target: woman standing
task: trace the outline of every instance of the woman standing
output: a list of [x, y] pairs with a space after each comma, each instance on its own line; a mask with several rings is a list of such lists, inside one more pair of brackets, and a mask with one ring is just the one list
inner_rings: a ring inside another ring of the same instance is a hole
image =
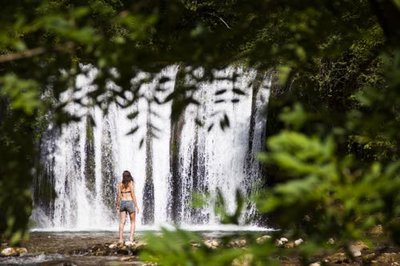
[[123, 176], [122, 182], [118, 184], [117, 189], [117, 199], [116, 206], [119, 211], [120, 220], [119, 225], [119, 244], [124, 242], [123, 232], [126, 219], [126, 215], [129, 214], [130, 220], [130, 234], [129, 241], [132, 242], [134, 241], [135, 226], [136, 210], [139, 214], [139, 210], [134, 190], [134, 181], [129, 171], [124, 171], [122, 176]]

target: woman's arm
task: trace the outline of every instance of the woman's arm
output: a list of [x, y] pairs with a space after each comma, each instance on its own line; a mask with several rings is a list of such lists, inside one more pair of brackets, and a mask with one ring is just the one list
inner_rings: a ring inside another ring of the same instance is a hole
[[130, 187], [131, 195], [132, 199], [137, 209], [138, 214], [139, 213], [139, 209], [136, 198], [134, 191], [134, 184], [135, 183], [131, 182], [131, 189]]
[[121, 195], [120, 187], [120, 184], [117, 184], [117, 190], [116, 205], [116, 206], [117, 211], [120, 207]]

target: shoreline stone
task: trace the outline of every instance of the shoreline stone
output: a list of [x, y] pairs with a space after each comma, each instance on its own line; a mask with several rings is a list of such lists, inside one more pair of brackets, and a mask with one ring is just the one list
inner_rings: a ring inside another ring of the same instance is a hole
[[220, 243], [215, 239], [208, 239], [203, 242], [205, 246], [211, 249], [215, 249], [219, 247]]
[[[395, 262], [400, 262], [400, 249], [385, 242], [384, 250], [382, 246], [369, 248], [366, 244], [361, 241], [349, 242], [347, 246], [340, 246], [326, 253], [317, 254], [309, 258], [311, 265], [359, 265], [364, 262], [367, 265], [387, 265], [400, 266], [400, 264], [393, 264]], [[243, 249], [243, 253], [248, 254], [246, 248], [250, 245], [263, 244], [266, 240], [270, 244], [279, 247], [276, 249], [277, 255], [276, 259], [284, 265], [299, 265], [300, 259], [296, 249], [297, 247], [307, 241], [301, 238], [297, 239], [289, 239], [281, 235], [276, 239], [268, 235], [260, 235], [256, 238], [246, 238], [242, 236], [237, 236], [226, 242], [224, 238], [212, 237], [203, 237], [201, 240], [188, 243], [192, 248], [210, 249], [206, 252], [217, 252], [221, 248]], [[61, 254], [76, 256], [112, 256], [122, 262], [138, 261], [138, 254], [142, 248], [147, 244], [143, 241], [136, 241], [133, 243], [125, 243], [121, 244], [111, 239], [100, 243], [93, 243], [85, 245], [84, 243], [76, 245], [72, 248], [61, 249], [58, 253]], [[234, 260], [235, 265], [251, 265], [253, 258], [244, 255]], [[293, 250], [287, 250], [285, 254], [292, 254], [285, 256], [279, 256], [279, 253], [284, 250], [279, 248], [293, 248]], [[34, 250], [28, 246], [31, 252], [37, 252]], [[24, 250], [19, 252], [23, 254]], [[350, 252], [352, 248], [354, 252]], [[392, 264], [384, 264], [388, 262]]]
[[294, 241], [294, 245], [297, 246], [301, 245], [304, 241], [302, 238], [300, 238]]
[[0, 253], [0, 256], [6, 257], [13, 256], [18, 256], [24, 254], [26, 254], [28, 252], [26, 248], [20, 247], [7, 247], [3, 249], [2, 249]]
[[280, 237], [282, 238], [276, 240], [276, 246], [280, 247], [284, 247], [287, 242], [288, 244], [289, 240], [287, 238], [283, 237]]
[[146, 246], [146, 243], [139, 241], [135, 241], [130, 243], [124, 244], [126, 243], [119, 243], [115, 242], [111, 243], [97, 244], [84, 248], [76, 249], [68, 251], [67, 254], [71, 255], [90, 256], [117, 256], [121, 255], [126, 256], [131, 256], [135, 255], [142, 249]]
[[362, 251], [369, 248], [364, 242], [360, 241], [355, 241], [357, 242], [350, 243], [348, 246], [349, 251], [352, 256], [354, 257], [358, 257], [362, 256]]

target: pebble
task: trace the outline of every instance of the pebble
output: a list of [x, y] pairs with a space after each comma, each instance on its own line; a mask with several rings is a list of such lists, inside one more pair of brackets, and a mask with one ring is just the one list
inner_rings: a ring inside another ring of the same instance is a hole
[[279, 238], [281, 239], [276, 240], [276, 245], [279, 247], [281, 247], [285, 245], [288, 241], [288, 239], [284, 237]]
[[316, 262], [309, 264], [309, 266], [321, 266], [321, 263], [319, 262]]
[[300, 239], [295, 240], [294, 243], [295, 246], [298, 246], [304, 242], [304, 240], [300, 238]]
[[324, 262], [328, 262], [330, 263], [337, 264], [348, 263], [348, 259], [345, 253], [341, 252], [336, 253], [332, 254], [327, 257], [326, 257]]
[[295, 243], [291, 241], [284, 244], [285, 249], [286, 248], [294, 248], [295, 247]]
[[117, 244], [115, 243], [113, 243], [108, 246], [110, 249], [113, 249], [117, 247]]
[[247, 242], [245, 239], [235, 239], [237, 240], [233, 240], [229, 242], [228, 246], [236, 248], [241, 248], [246, 246]]
[[351, 250], [351, 253], [353, 257], [360, 257], [362, 254], [360, 250]]
[[214, 239], [209, 239], [204, 241], [204, 245], [211, 249], [216, 249], [219, 245], [218, 241]]
[[335, 240], [332, 238], [330, 238], [327, 242], [328, 244], [333, 245], [335, 244]]
[[126, 246], [130, 247], [134, 245], [134, 242], [130, 241], [126, 241], [125, 244]]

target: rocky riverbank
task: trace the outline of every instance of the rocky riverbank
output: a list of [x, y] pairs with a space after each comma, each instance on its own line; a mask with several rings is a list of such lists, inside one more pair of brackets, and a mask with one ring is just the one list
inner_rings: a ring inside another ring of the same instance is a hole
[[[121, 244], [117, 243], [114, 233], [87, 233], [48, 233], [32, 234], [31, 239], [25, 243], [25, 247], [10, 247], [5, 243], [1, 243], [0, 254], [0, 264], [5, 265], [31, 264], [35, 265], [100, 265], [153, 265], [139, 261], [138, 254], [147, 246], [140, 236], [136, 242]], [[346, 249], [333, 249], [326, 253], [315, 255], [309, 264], [310, 266], [333, 265], [381, 265], [400, 266], [400, 249], [385, 242], [376, 242], [373, 248], [361, 241], [356, 241], [348, 245]], [[275, 238], [265, 234], [257, 237], [255, 242], [259, 245], [269, 242], [283, 251], [295, 251], [282, 253], [294, 255], [277, 256], [277, 260], [283, 265], [301, 265], [300, 259], [296, 254], [296, 250], [308, 240], [298, 239], [289, 239], [285, 237], [279, 237]], [[247, 250], [251, 241], [244, 237], [239, 237], [223, 242], [219, 236], [212, 237], [206, 235], [202, 241], [189, 243], [193, 249], [204, 248], [216, 253], [220, 249], [227, 248]], [[248, 256], [245, 260], [236, 261], [234, 265], [252, 265], [252, 257]], [[330, 239], [328, 244], [334, 246], [334, 240]]]

